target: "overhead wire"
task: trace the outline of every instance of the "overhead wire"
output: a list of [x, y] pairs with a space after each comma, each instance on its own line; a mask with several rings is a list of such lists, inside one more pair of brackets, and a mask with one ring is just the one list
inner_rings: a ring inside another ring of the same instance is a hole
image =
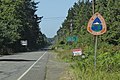
[[43, 17], [42, 21], [46, 21], [59, 20], [63, 20], [67, 17], [44, 17], [46, 18]]
[[[65, 17], [44, 17], [46, 18], [42, 17], [44, 18], [40, 21], [48, 21], [57, 20], [61, 20], [59, 19], [65, 20], [67, 18]], [[73, 22], [69, 21], [66, 23], [76, 23], [76, 21], [71, 21]]]
[[64, 17], [46, 17], [44, 18], [42, 19], [57, 19], [66, 18]]

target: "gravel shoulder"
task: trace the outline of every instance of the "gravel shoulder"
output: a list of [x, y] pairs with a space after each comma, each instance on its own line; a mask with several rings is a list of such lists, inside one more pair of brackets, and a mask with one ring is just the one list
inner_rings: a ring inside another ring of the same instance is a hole
[[64, 72], [65, 72], [69, 65], [69, 63], [66, 63], [57, 59], [56, 53], [54, 53], [50, 52], [49, 55], [49, 57], [46, 69], [46, 79], [44, 80], [60, 80], [60, 79], [62, 76]]

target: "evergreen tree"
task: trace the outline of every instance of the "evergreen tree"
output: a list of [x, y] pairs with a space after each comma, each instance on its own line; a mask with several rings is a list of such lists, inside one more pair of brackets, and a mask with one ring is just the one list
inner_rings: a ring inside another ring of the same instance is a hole
[[18, 17], [21, 21], [21, 25], [22, 27], [19, 32], [21, 37], [20, 40], [18, 40], [17, 44], [15, 44], [16, 46], [20, 45], [19, 48], [20, 46], [22, 50], [23, 48], [23, 47], [20, 43], [21, 40], [27, 40], [28, 44], [26, 49], [31, 50], [32, 50], [42, 47], [44, 42], [43, 36], [41, 32], [40, 31], [39, 25], [40, 21], [43, 17], [38, 17], [35, 13], [37, 10], [37, 6], [35, 5], [39, 4], [34, 2], [35, 1], [27, 0], [22, 0], [22, 3], [19, 7], [18, 15], [19, 15]]
[[19, 2], [17, 0], [14, 2], [10, 0], [0, 0], [0, 45], [1, 53], [3, 53], [7, 51], [9, 51], [9, 49], [8, 48], [12, 46], [10, 44], [14, 43], [16, 40], [20, 38], [20, 36], [18, 32], [19, 25], [20, 21], [21, 20], [17, 19], [15, 14], [16, 10], [15, 8], [18, 6], [16, 4]]
[[[72, 23], [73, 30], [72, 31], [72, 36], [75, 35], [79, 37], [79, 42], [78, 40], [79, 45], [77, 46], [84, 47], [82, 46], [93, 44], [94, 40], [94, 36], [93, 36], [87, 32], [87, 25], [89, 20], [92, 15], [92, 3], [88, 1], [90, 0], [83, 1], [85, 0], [79, 0], [78, 2], [73, 5], [73, 7], [72, 7], [68, 10], [68, 14], [65, 20], [62, 25], [62, 26], [58, 31], [58, 32], [60, 36], [60, 31], [65, 29], [66, 31], [65, 35], [67, 36], [71, 36], [69, 35], [70, 31], [70, 24], [71, 24], [70, 22], [71, 18], [73, 22]], [[120, 11], [119, 7], [120, 5], [120, 1], [118, 0], [96, 0], [95, 7], [95, 12], [99, 12], [105, 19], [107, 26], [107, 33], [106, 33], [103, 35], [99, 36], [100, 41], [104, 43], [104, 42], [110, 44], [116, 45], [120, 45], [120, 34], [119, 30], [120, 32], [119, 24], [120, 26], [119, 20], [120, 22]], [[61, 37], [57, 36], [61, 39], [63, 38]], [[75, 44], [76, 46], [78, 45], [76, 44]]]
[[[35, 2], [31, 0], [0, 0], [0, 48], [1, 54], [3, 54], [7, 53], [7, 54], [12, 51], [17, 51], [34, 50], [44, 46], [45, 42], [44, 44], [44, 39], [43, 35], [40, 30], [39, 25], [40, 22], [43, 17], [38, 17], [35, 13], [37, 10], [37, 6], [38, 2]], [[26, 47], [21, 45], [21, 41], [23, 40], [27, 40], [28, 44]]]

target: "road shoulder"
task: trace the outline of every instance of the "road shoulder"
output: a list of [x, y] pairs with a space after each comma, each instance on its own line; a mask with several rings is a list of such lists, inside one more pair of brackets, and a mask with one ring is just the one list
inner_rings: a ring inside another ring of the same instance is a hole
[[68, 67], [68, 63], [66, 63], [62, 61], [57, 60], [56, 53], [54, 53], [50, 52], [49, 55], [49, 57], [47, 65], [46, 75], [46, 79], [44, 80], [59, 80], [62, 76], [62, 75], [67, 68]]

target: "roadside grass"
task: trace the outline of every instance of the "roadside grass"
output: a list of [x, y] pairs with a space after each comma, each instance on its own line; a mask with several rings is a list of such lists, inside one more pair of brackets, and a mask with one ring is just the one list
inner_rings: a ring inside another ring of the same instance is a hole
[[[85, 50], [86, 54], [88, 54], [85, 59], [83, 59], [80, 57], [73, 57], [72, 54], [71, 50], [55, 50], [56, 53], [57, 51], [57, 57], [61, 60], [67, 62], [69, 62], [71, 64], [69, 68], [64, 74], [62, 78], [59, 80], [120, 80], [120, 52], [119, 48], [108, 46], [111, 48], [106, 48], [106, 50], [103, 46], [103, 49], [98, 52], [103, 54], [101, 54], [97, 55], [97, 66], [95, 70], [94, 65], [94, 56], [92, 55], [88, 55], [91, 54], [92, 50], [91, 51]], [[112, 50], [115, 49], [114, 51]]]
[[72, 62], [72, 54], [70, 50], [53, 50], [56, 52], [57, 58], [58, 59], [65, 62]]
[[78, 64], [76, 65], [72, 65], [71, 67], [71, 71], [73, 75], [74, 78], [75, 76], [75, 79], [73, 80], [120, 80], [120, 71], [115, 71], [111, 72], [107, 71], [103, 71], [99, 69], [98, 69], [95, 71], [94, 67], [89, 66], [89, 67], [83, 69], [82, 67], [78, 66]]
[[107, 72], [98, 70], [95, 72], [94, 73], [94, 69], [87, 69], [85, 72], [84, 70], [82, 71], [78, 68], [76, 68], [72, 69], [74, 68], [69, 68], [69, 70], [64, 73], [64, 75], [59, 79], [62, 80], [120, 80], [120, 72], [118, 72], [120, 71], [111, 73]]

